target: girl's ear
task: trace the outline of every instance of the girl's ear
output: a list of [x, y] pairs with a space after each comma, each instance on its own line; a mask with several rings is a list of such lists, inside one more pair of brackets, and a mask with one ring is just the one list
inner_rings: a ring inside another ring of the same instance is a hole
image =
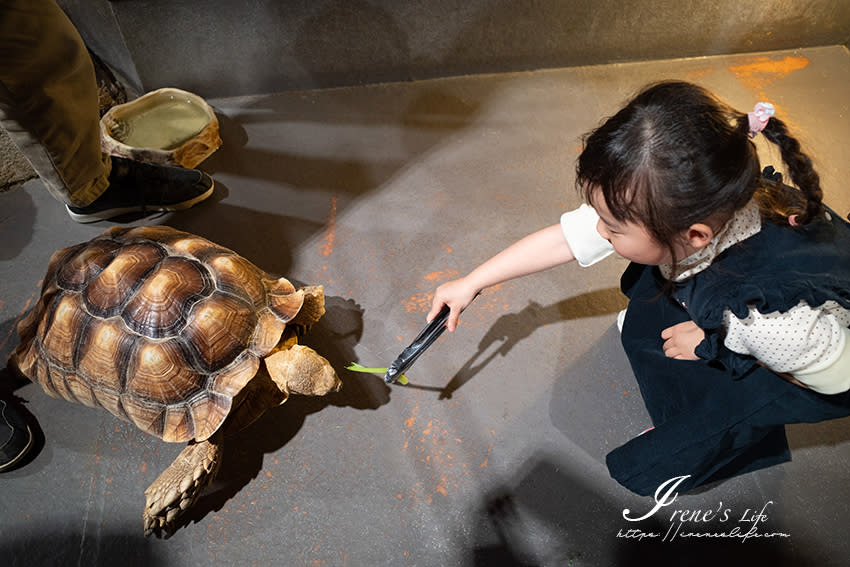
[[685, 232], [685, 238], [688, 244], [695, 249], [701, 249], [708, 245], [715, 236], [715, 232], [709, 225], [701, 223], [695, 223], [688, 228]]

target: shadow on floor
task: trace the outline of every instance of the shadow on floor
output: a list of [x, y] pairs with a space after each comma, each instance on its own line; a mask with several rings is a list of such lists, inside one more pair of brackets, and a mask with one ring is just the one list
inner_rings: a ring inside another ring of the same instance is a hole
[[471, 380], [498, 356], [506, 356], [515, 346], [528, 337], [537, 329], [557, 322], [616, 313], [626, 307], [627, 301], [618, 288], [609, 288], [585, 293], [545, 306], [532, 302], [520, 311], [501, 316], [490, 328], [479, 343], [477, 352], [468, 360], [441, 391], [439, 399], [449, 399], [455, 391]]
[[[615, 565], [619, 567], [642, 567], [648, 565], [711, 567], [719, 565], [764, 565], [791, 566], [812, 564], [805, 551], [797, 548], [791, 539], [778, 536], [748, 539], [712, 537], [662, 540], [672, 524], [667, 521], [668, 515], [659, 513], [636, 524], [623, 519], [625, 505], [602, 495], [594, 488], [588, 475], [555, 455], [539, 453], [528, 460], [510, 482], [486, 495], [475, 512], [473, 547], [469, 552], [467, 564], [476, 567], [513, 567], [591, 565]], [[734, 522], [727, 524], [717, 522], [705, 524], [686, 523], [679, 534], [688, 530], [713, 534], [729, 532]], [[633, 529], [660, 535], [653, 538], [638, 539], [636, 531], [625, 537]], [[763, 526], [759, 533], [770, 534], [780, 532]]]
[[14, 537], [4, 536], [0, 546], [0, 556], [7, 567], [39, 567], [65, 565], [120, 565], [124, 567], [165, 567], [178, 564], [168, 559], [166, 551], [161, 551], [156, 541], [147, 540], [141, 535], [138, 525], [128, 526], [124, 529], [109, 527], [86, 536], [61, 525], [31, 527], [25, 531], [17, 529]]

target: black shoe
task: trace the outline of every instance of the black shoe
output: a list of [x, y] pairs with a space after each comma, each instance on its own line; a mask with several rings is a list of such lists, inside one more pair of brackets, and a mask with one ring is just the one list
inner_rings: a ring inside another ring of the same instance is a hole
[[34, 437], [32, 431], [19, 412], [13, 405], [5, 400], [0, 399], [0, 473], [9, 470], [19, 463], [32, 447]]
[[86, 223], [109, 219], [122, 214], [139, 212], [144, 213], [156, 211], [174, 211], [186, 209], [208, 198], [213, 192], [214, 182], [210, 176], [199, 170], [172, 166], [156, 165], [113, 156], [108, 188], [99, 198], [86, 207], [65, 206], [69, 214], [75, 222]]

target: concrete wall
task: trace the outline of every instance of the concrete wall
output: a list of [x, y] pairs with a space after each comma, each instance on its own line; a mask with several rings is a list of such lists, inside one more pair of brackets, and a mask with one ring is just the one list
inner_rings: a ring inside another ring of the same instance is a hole
[[116, 76], [128, 89], [128, 96], [137, 96], [144, 92], [142, 82], [135, 69], [134, 56], [127, 47], [122, 35], [122, 31], [114, 13], [112, 2], [105, 0], [56, 0], [73, 22], [91, 51], [97, 54], [110, 68]]
[[230, 0], [60, 0], [99, 56], [119, 69], [119, 74], [134, 87], [145, 91], [164, 86], [176, 86], [214, 97], [428, 78], [439, 76], [510, 71], [651, 59], [688, 57], [849, 43], [850, 37], [850, 2], [843, 0], [254, 0], [238, 2]]

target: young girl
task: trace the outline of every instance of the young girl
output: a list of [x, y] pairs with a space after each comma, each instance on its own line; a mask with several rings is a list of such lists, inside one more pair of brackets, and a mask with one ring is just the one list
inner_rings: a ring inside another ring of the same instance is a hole
[[[850, 225], [823, 205], [818, 175], [770, 104], [759, 103], [751, 114], [740, 113], [694, 84], [667, 82], [649, 87], [587, 137], [577, 165], [577, 185], [589, 205], [563, 215], [559, 223], [516, 242], [462, 278], [437, 288], [428, 321], [446, 304], [452, 309], [446, 326], [453, 332], [461, 310], [485, 287], [575, 260], [587, 267], [613, 250], [632, 262], [621, 278], [621, 288], [631, 301], [620, 322], [623, 342], [654, 427], [607, 455], [608, 470], [616, 480], [639, 495], [653, 494], [664, 481], [687, 475], [679, 490], [784, 462], [790, 458], [783, 424], [820, 421], [850, 414]], [[795, 189], [781, 184], [768, 167], [763, 178], [753, 138], [760, 132], [778, 147]]]

